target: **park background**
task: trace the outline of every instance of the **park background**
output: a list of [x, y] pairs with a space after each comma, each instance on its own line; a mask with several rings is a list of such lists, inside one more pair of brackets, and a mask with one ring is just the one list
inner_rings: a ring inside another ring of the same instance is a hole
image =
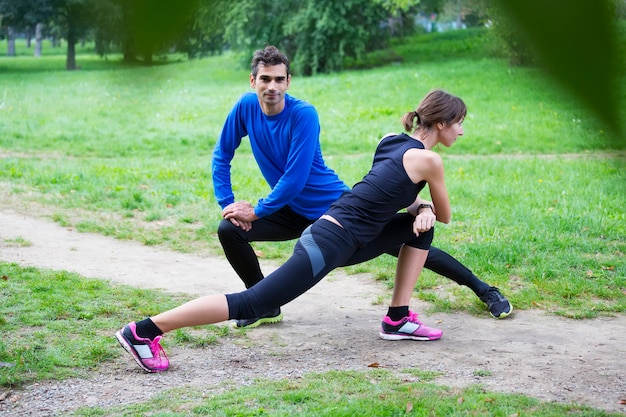
[[[453, 223], [437, 228], [436, 244], [462, 260], [479, 276], [498, 287], [510, 298], [516, 309], [539, 309], [577, 319], [624, 313], [626, 306], [624, 192], [625, 144], [621, 129], [625, 122], [624, 22], [617, 6], [613, 31], [578, 29], [590, 39], [600, 38], [601, 64], [576, 67], [573, 80], [586, 80], [579, 90], [557, 75], [563, 70], [542, 59], [541, 44], [533, 50], [532, 35], [522, 49], [511, 49], [494, 28], [478, 18], [474, 27], [444, 31], [444, 22], [433, 25], [432, 10], [396, 9], [400, 15], [427, 16], [431, 26], [417, 22], [409, 31], [387, 38], [384, 47], [341, 56], [334, 66], [309, 68], [302, 64], [315, 62], [305, 51], [296, 65], [290, 93], [317, 106], [322, 126], [321, 144], [329, 165], [348, 183], [354, 183], [367, 171], [376, 142], [384, 133], [400, 130], [399, 116], [412, 109], [430, 88], [443, 88], [464, 98], [469, 108], [464, 135], [451, 149], [442, 149], [453, 208]], [[239, 95], [248, 90], [249, 53], [264, 42], [249, 42], [254, 34], [246, 33], [245, 47], [202, 51], [171, 48], [131, 57], [111, 39], [106, 50], [87, 36], [75, 38], [75, 66], [68, 66], [68, 41], [46, 38], [38, 58], [24, 37], [15, 36], [14, 56], [0, 58], [0, 188], [7, 201], [14, 199], [51, 210], [54, 222], [76, 229], [183, 251], [221, 254], [215, 233], [220, 213], [213, 197], [210, 176], [211, 151], [225, 117]], [[75, 321], [83, 316], [97, 317], [104, 307], [83, 293], [70, 291], [81, 278], [62, 272], [34, 270], [0, 262], [3, 276], [12, 278], [1, 283], [3, 319], [0, 323], [9, 336], [0, 342], [0, 361], [15, 365], [3, 368], [1, 384], [11, 387], [44, 378], [64, 378], [116, 356], [116, 347], [96, 336], [84, 342], [90, 349], [72, 349], [76, 336], [60, 340], [54, 334], [76, 335]], [[431, 273], [424, 273], [414, 295], [430, 303], [434, 311], [464, 311], [484, 315], [484, 307], [471, 293]], [[137, 292], [106, 310], [94, 326], [103, 333], [138, 314], [156, 314], [149, 302], [152, 293]], [[240, 150], [234, 167], [237, 198], [255, 200], [268, 191], [245, 144]], [[392, 285], [394, 259], [385, 257], [347, 270], [365, 272]], [[256, 245], [261, 258], [282, 261], [288, 256], [294, 242]], [[323, 47], [340, 50], [325, 36], [315, 45], [323, 58]], [[117, 296], [115, 288], [96, 287], [101, 299]], [[26, 336], [17, 328], [38, 328], [34, 336]], [[242, 1], [239, 6], [248, 14], [254, 4]], [[591, 59], [589, 48], [582, 48], [579, 55]], [[58, 283], [67, 280], [67, 285], [50, 286], [52, 275]], [[19, 240], [3, 244], [29, 245]], [[67, 327], [52, 324], [62, 318]], [[566, 25], [560, 32], [571, 33]]]

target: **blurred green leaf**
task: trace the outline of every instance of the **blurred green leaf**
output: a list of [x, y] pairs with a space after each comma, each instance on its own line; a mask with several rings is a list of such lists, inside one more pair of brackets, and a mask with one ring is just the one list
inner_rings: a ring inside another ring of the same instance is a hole
[[577, 97], [604, 123], [612, 130], [619, 134], [623, 128], [619, 119], [617, 78], [619, 71], [617, 40], [617, 32], [611, 6], [609, 0], [497, 0], [535, 50], [539, 59], [553, 77]]

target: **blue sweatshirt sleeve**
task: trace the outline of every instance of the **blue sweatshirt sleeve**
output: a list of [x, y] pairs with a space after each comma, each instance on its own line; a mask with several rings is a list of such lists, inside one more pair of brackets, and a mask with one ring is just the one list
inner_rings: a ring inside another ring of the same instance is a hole
[[295, 106], [292, 110], [289, 119], [288, 131], [281, 134], [290, 135], [290, 146], [284, 172], [272, 187], [272, 191], [265, 197], [259, 200], [254, 210], [258, 217], [266, 216], [289, 204], [304, 189], [310, 174], [313, 160], [318, 146], [320, 129], [318, 114], [314, 107], [308, 104]]
[[234, 156], [236, 149], [240, 146], [242, 138], [247, 136], [245, 125], [242, 120], [242, 99], [240, 98], [228, 115], [224, 124], [222, 130], [214, 148], [212, 160], [212, 178], [215, 198], [222, 209], [235, 201], [234, 194], [232, 190], [231, 173], [231, 162]]

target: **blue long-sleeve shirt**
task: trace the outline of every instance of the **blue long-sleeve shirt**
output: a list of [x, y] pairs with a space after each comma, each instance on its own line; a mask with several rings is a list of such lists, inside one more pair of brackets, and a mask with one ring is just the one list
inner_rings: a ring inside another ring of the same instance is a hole
[[253, 154], [261, 172], [271, 189], [268, 195], [258, 200], [253, 212], [259, 217], [264, 217], [287, 205], [298, 214], [312, 220], [321, 216], [336, 199], [349, 188], [324, 161], [319, 140], [320, 126], [317, 112], [311, 104], [285, 94], [285, 107], [281, 113], [271, 116], [265, 115], [262, 111], [256, 94], [251, 92], [243, 94], [228, 115], [213, 152], [212, 173], [215, 196], [222, 209], [235, 201], [231, 180], [231, 161], [243, 138], [248, 136]]

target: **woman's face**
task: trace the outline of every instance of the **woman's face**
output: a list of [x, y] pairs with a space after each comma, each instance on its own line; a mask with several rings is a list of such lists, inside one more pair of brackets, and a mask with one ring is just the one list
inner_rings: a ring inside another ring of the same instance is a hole
[[450, 125], [446, 125], [440, 130], [439, 139], [439, 143], [447, 147], [453, 146], [451, 145], [454, 144], [458, 137], [464, 134], [462, 125], [463, 119]]

